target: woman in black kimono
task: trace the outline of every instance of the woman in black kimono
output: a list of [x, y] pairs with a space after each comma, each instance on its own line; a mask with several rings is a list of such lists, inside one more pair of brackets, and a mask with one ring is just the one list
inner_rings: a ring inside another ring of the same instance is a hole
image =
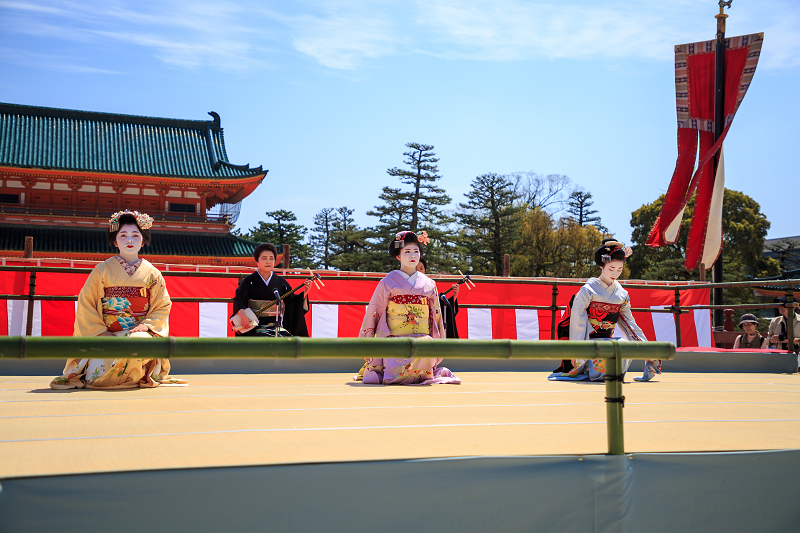
[[258, 317], [259, 325], [248, 329], [237, 330], [235, 335], [256, 336], [275, 336], [275, 328], [278, 328], [278, 336], [301, 336], [308, 337], [308, 331], [304, 316], [308, 309], [307, 291], [312, 281], [306, 281], [303, 288], [283, 301], [285, 308], [282, 318], [281, 324], [276, 324], [275, 309], [274, 305], [265, 311], [260, 311], [264, 304], [276, 299], [275, 290], [281, 296], [291, 291], [292, 287], [286, 280], [273, 272], [277, 255], [277, 248], [269, 243], [262, 243], [255, 248], [254, 256], [257, 266], [257, 270], [242, 280], [236, 291], [233, 303], [233, 317], [238, 316], [242, 324], [248, 324], [250, 320], [244, 310], [249, 309]]

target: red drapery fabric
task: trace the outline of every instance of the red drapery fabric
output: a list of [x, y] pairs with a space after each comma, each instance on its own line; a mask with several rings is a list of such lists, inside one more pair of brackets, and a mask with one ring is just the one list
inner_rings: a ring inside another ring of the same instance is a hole
[[[763, 40], [763, 33], [728, 38], [725, 58], [725, 127], [719, 139], [714, 143], [715, 40], [675, 46], [676, 95], [678, 126], [678, 156], [675, 169], [659, 216], [650, 233], [646, 244], [655, 248], [676, 242], [681, 219], [688, 200], [696, 192], [695, 207], [688, 239], [685, 267], [692, 271], [702, 260], [708, 267], [720, 255], [722, 239], [721, 211], [721, 195], [725, 187], [717, 181], [725, 178], [722, 169], [715, 169], [713, 157], [720, 150], [736, 113], [750, 85], [758, 61]], [[695, 170], [698, 157], [700, 161]]]

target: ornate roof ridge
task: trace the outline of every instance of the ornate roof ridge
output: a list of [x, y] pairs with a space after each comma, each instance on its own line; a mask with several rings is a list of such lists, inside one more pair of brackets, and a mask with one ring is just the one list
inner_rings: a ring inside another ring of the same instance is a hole
[[123, 114], [69, 109], [6, 103], [0, 102], [0, 114], [6, 113], [23, 115], [87, 120], [101, 122], [113, 122], [190, 129], [202, 130], [210, 127], [213, 131], [221, 130], [220, 115], [212, 111], [208, 113], [214, 120], [198, 120], [167, 118]]

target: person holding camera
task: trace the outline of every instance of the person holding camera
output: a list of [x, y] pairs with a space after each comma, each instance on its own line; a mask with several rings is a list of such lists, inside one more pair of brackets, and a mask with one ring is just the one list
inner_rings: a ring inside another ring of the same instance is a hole
[[[768, 337], [771, 347], [785, 350], [789, 349], [788, 346], [787, 321], [789, 317], [789, 308], [785, 307], [778, 308], [780, 315], [771, 320], [768, 331]], [[795, 310], [793, 313], [793, 326], [794, 348], [800, 347], [800, 316]], [[778, 297], [775, 302], [785, 304], [788, 300], [784, 297]]]

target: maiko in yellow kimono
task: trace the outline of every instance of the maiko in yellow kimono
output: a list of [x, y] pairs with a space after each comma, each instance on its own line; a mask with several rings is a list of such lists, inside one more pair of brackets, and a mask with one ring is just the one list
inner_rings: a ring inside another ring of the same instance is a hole
[[[171, 301], [161, 273], [146, 260], [141, 259], [134, 265], [128, 265], [117, 255], [96, 266], [87, 280], [78, 297], [74, 333], [76, 337], [106, 336], [157, 337], [168, 336], [168, 318], [171, 307]], [[89, 388], [94, 389], [119, 389], [157, 386], [161, 384], [185, 385], [185, 381], [169, 377], [170, 365], [167, 359], [72, 359], [67, 361], [63, 375], [53, 380], [50, 385], [53, 389]], [[129, 332], [132, 328], [141, 324], [147, 327], [147, 331]]]

